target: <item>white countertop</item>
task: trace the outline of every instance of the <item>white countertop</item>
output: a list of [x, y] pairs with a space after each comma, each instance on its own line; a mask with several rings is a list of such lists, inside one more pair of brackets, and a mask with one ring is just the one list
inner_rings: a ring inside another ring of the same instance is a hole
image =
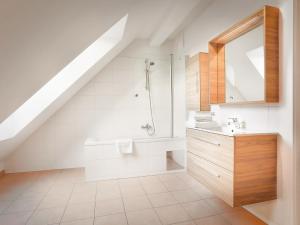
[[272, 135], [276, 134], [277, 135], [279, 133], [272, 131], [261, 131], [257, 130], [255, 131], [250, 130], [238, 129], [233, 132], [228, 129], [221, 128], [219, 129], [216, 128], [212, 129], [207, 129], [199, 128], [193, 127], [195, 128], [189, 127], [187, 127], [187, 129], [191, 129], [198, 130], [211, 133], [228, 136], [236, 136], [253, 135], [257, 135], [268, 134]]

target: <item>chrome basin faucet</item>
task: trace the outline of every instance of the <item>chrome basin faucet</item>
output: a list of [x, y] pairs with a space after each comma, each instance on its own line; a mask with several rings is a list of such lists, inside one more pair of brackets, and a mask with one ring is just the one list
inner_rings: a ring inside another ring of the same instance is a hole
[[240, 124], [238, 120], [239, 119], [235, 117], [232, 117], [228, 118], [228, 123], [227, 123], [229, 127], [232, 123], [234, 125], [236, 129], [240, 129], [241, 128]]

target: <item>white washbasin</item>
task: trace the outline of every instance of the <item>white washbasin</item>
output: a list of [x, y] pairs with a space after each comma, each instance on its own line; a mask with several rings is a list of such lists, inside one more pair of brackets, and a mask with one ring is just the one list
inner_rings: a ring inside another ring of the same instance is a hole
[[196, 127], [195, 129], [201, 130], [214, 133], [219, 134], [230, 136], [232, 136], [236, 134], [244, 133], [244, 131], [239, 129], [235, 129], [225, 126], [217, 126], [213, 127]]

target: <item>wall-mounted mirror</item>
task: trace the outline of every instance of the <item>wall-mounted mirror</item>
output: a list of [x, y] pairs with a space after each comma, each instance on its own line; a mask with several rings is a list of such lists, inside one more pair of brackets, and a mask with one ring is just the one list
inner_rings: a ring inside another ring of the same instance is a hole
[[225, 90], [226, 102], [232, 103], [237, 102], [264, 101], [264, 73], [265, 75], [264, 66], [264, 42], [263, 27], [262, 25], [235, 39], [225, 45], [225, 76], [226, 80], [225, 85], [226, 85]]
[[210, 104], [239, 103], [273, 103], [279, 101], [279, 33], [279, 11], [276, 7], [266, 6], [265, 7], [221, 34], [209, 42], [209, 66], [210, 88]]

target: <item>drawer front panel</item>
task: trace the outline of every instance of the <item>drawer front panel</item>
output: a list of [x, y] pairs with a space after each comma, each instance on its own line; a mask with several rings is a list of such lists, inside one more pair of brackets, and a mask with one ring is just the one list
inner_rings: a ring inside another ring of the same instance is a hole
[[218, 139], [211, 143], [210, 141], [202, 140], [201, 138], [197, 138], [193, 136], [188, 136], [187, 139], [187, 147], [188, 151], [196, 155], [206, 159], [209, 161], [213, 162], [213, 163], [226, 169], [233, 172], [234, 163], [233, 160], [234, 158], [233, 153], [233, 149], [228, 149], [223, 147], [222, 144], [216, 144], [216, 142], [220, 143], [222, 142], [218, 142]]
[[203, 158], [196, 156], [191, 153], [188, 153], [188, 163], [187, 161], [188, 168], [188, 172], [197, 179], [203, 184], [205, 185], [219, 197], [229, 204], [229, 205], [233, 206], [233, 174], [230, 172], [208, 161]]
[[234, 137], [227, 136], [223, 135], [216, 134], [204, 131], [202, 131], [194, 129], [187, 129], [187, 135], [188, 137], [192, 137], [196, 139], [204, 141], [211, 144], [216, 147], [219, 147], [230, 150], [232, 152], [233, 152], [234, 146]]

